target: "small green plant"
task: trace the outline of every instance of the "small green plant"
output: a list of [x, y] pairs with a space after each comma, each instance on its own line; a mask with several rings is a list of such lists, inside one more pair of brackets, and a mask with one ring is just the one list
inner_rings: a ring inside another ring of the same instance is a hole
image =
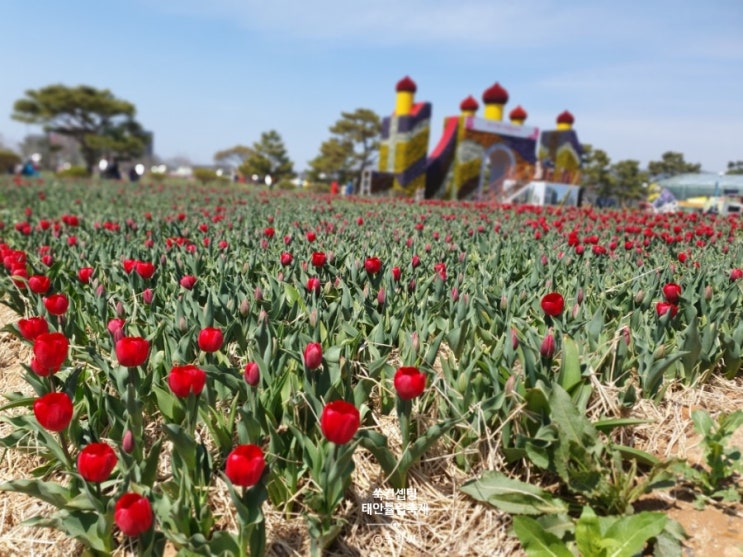
[[697, 496], [698, 503], [703, 504], [706, 499], [718, 500], [732, 502], [737, 502], [741, 500], [741, 489], [736, 486], [735, 478], [743, 469], [741, 461], [741, 450], [736, 447], [727, 447], [728, 443], [731, 437], [743, 423], [743, 411], [721, 414], [715, 422], [708, 412], [701, 410], [692, 411], [692, 418], [696, 431], [702, 436], [701, 445], [704, 452], [705, 467], [693, 466], [685, 462], [678, 462], [674, 468], [688, 482], [696, 489], [700, 490]]
[[82, 166], [70, 166], [70, 167], [59, 171], [56, 173], [57, 177], [62, 178], [86, 178], [91, 177], [86, 167]]

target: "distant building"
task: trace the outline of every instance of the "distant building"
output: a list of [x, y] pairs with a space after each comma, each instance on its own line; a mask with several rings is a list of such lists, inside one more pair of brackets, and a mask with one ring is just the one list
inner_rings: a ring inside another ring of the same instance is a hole
[[677, 200], [683, 200], [698, 197], [720, 196], [743, 197], [743, 175], [734, 175], [711, 173], [692, 173], [679, 175], [656, 182], [657, 186], [660, 191], [664, 189], [670, 191]]

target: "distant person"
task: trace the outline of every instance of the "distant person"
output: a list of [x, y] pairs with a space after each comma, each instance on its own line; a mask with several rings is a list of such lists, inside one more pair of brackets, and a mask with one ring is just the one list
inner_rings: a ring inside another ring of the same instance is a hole
[[21, 175], [26, 176], [33, 176], [37, 175], [37, 172], [32, 160], [31, 162], [30, 158], [29, 160], [27, 160], [23, 167], [21, 171]]
[[340, 192], [339, 186], [337, 181], [332, 181], [331, 184], [330, 188], [330, 192], [332, 195], [336, 195]]
[[354, 190], [353, 181], [349, 180], [345, 187], [345, 194], [349, 196], [353, 194]]
[[128, 175], [130, 182], [136, 182], [138, 181], [140, 177], [136, 170], [137, 169], [133, 166], [132, 166], [129, 171]]

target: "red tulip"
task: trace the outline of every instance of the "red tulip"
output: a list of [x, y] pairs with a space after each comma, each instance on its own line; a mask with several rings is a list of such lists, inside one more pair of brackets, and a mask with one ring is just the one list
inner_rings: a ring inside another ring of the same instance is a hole
[[313, 252], [311, 257], [311, 261], [312, 265], [319, 268], [325, 265], [327, 261], [327, 255], [323, 252]]
[[400, 267], [393, 267], [391, 271], [392, 272], [393, 280], [398, 283], [401, 277], [401, 271]]
[[44, 275], [33, 275], [28, 278], [28, 285], [31, 291], [38, 294], [43, 294], [47, 292], [51, 286], [51, 282], [50, 278]]
[[122, 450], [126, 453], [130, 454], [134, 451], [135, 443], [133, 434], [131, 430], [127, 430], [124, 434], [121, 445]]
[[426, 383], [426, 375], [415, 367], [400, 367], [396, 372], [394, 378], [394, 386], [399, 397], [404, 400], [409, 400], [420, 396], [424, 391]]
[[77, 468], [79, 473], [86, 481], [91, 482], [99, 483], [108, 479], [117, 463], [117, 457], [114, 451], [108, 444], [102, 443], [91, 443], [84, 447], [79, 454], [77, 460]]
[[446, 280], [447, 276], [445, 263], [441, 262], [440, 263], [436, 263], [434, 266], [434, 270], [442, 280]]
[[124, 259], [122, 263], [123, 265], [124, 270], [126, 274], [130, 274], [135, 268], [137, 264], [137, 261], [132, 259]]
[[381, 260], [377, 257], [370, 257], [365, 259], [364, 267], [367, 274], [372, 275], [376, 274], [380, 272], [382, 268], [382, 264]]
[[656, 312], [659, 317], [669, 312], [671, 313], [671, 317], [675, 317], [678, 311], [678, 306], [672, 303], [668, 302], [657, 302], [656, 307]]
[[48, 323], [44, 317], [31, 317], [27, 319], [20, 319], [18, 322], [18, 327], [20, 332], [24, 339], [31, 341], [35, 339], [38, 335], [49, 332]]
[[67, 310], [69, 306], [69, 300], [65, 294], [53, 294], [43, 299], [44, 306], [51, 315], [59, 316], [64, 314]]
[[304, 351], [304, 360], [305, 366], [310, 370], [318, 369], [322, 364], [322, 347], [320, 343], [314, 342], [307, 345]]
[[245, 367], [244, 372], [244, 377], [247, 384], [255, 388], [259, 383], [260, 379], [260, 372], [258, 364], [255, 362], [248, 362]]
[[154, 293], [152, 289], [151, 288], [147, 288], [143, 291], [142, 296], [143, 300], [145, 304], [152, 304], [154, 297]]
[[316, 234], [312, 231], [310, 231], [306, 233], [306, 238], [308, 241], [309, 242], [314, 242], [316, 238]]
[[[42, 333], [35, 337], [33, 347], [34, 355], [36, 362], [36, 368], [34, 371], [38, 374], [44, 376], [57, 372], [67, 358], [69, 345], [68, 339], [61, 333], [57, 332], [51, 333]], [[37, 373], [40, 371], [46, 371], [46, 373]]]
[[730, 281], [734, 281], [738, 280], [743, 279], [743, 269], [737, 268], [735, 268], [730, 271], [730, 276], [729, 274]]
[[667, 283], [662, 287], [663, 294], [667, 302], [671, 304], [678, 304], [679, 300], [682, 290], [681, 286], [675, 283]]
[[414, 268], [418, 267], [420, 264], [420, 257], [417, 255], [413, 255], [411, 261], [411, 266]]
[[273, 238], [275, 234], [275, 229], [272, 227], [268, 227], [264, 229], [264, 236], [266, 236], [268, 238]]
[[53, 392], [36, 399], [33, 406], [34, 415], [41, 426], [50, 431], [59, 432], [65, 429], [69, 424], [72, 418], [73, 412], [73, 405], [71, 400], [67, 394], [62, 392]]
[[309, 277], [307, 281], [306, 287], [308, 291], [317, 294], [321, 293], [321, 282], [319, 278], [315, 277]]
[[186, 365], [182, 366], [174, 366], [171, 370], [168, 376], [168, 383], [171, 390], [177, 397], [184, 398], [188, 396], [191, 392], [198, 396], [201, 393], [205, 385], [206, 379], [206, 373], [195, 365]]
[[250, 444], [246, 444], [235, 447], [229, 454], [226, 461], [225, 474], [235, 486], [250, 487], [258, 483], [262, 475], [266, 465], [263, 450], [256, 445]]
[[94, 271], [94, 267], [84, 267], [79, 269], [77, 274], [78, 278], [81, 282], [86, 284], [89, 283], [91, 277]]
[[545, 337], [540, 347], [540, 353], [543, 358], [549, 359], [553, 357], [555, 352], [556, 346], [554, 335], [550, 331]]
[[139, 337], [125, 337], [116, 342], [115, 347], [116, 356], [120, 365], [127, 367], [136, 367], [141, 365], [146, 361], [149, 350], [149, 343], [146, 339]]
[[287, 266], [291, 264], [293, 260], [293, 257], [291, 253], [286, 252], [282, 252], [280, 257], [280, 261], [282, 266]]
[[129, 492], [122, 495], [117, 501], [114, 508], [114, 521], [123, 534], [134, 537], [140, 535], [149, 530], [152, 525], [154, 519], [151, 505], [148, 499], [136, 493]]
[[330, 441], [336, 444], [341, 445], [349, 442], [353, 437], [357, 431], [360, 425], [360, 414], [357, 408], [351, 403], [341, 400], [337, 400], [327, 404], [323, 409], [320, 419], [321, 430], [324, 436]]
[[222, 331], [218, 328], [212, 327], [206, 327], [200, 331], [198, 338], [198, 345], [200, 349], [205, 352], [216, 352], [221, 348], [224, 340]]
[[108, 321], [107, 328], [108, 332], [112, 335], [114, 335], [118, 332], [122, 330], [125, 325], [125, 320], [121, 318], [114, 318]]
[[180, 286], [190, 291], [194, 286], [197, 280], [196, 276], [188, 275], [184, 275], [180, 280]]
[[541, 301], [541, 307], [546, 315], [552, 317], [556, 317], [560, 315], [564, 308], [564, 299], [559, 293], [554, 292], [544, 295]]
[[136, 271], [142, 278], [147, 279], [151, 278], [155, 272], [155, 267], [153, 263], [140, 261], [136, 263]]

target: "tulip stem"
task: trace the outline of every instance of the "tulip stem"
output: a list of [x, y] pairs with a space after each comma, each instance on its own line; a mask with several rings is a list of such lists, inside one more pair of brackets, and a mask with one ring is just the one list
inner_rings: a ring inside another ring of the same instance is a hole
[[397, 410], [402, 440], [402, 451], [404, 452], [408, 447], [410, 440], [410, 418], [412, 410], [412, 400], [405, 400], [398, 397], [397, 400]]
[[66, 458], [66, 464], [69, 468], [72, 466], [72, 459], [68, 447], [68, 441], [67, 436], [64, 430], [59, 433], [60, 440], [60, 444], [63, 452]]

